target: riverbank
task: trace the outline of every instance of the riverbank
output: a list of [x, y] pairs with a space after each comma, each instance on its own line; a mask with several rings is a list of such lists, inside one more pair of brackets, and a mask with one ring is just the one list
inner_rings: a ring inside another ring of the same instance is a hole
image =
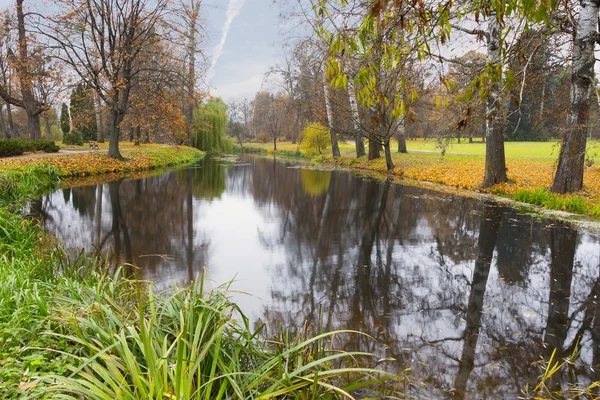
[[[394, 168], [389, 175], [413, 183], [426, 182], [445, 186], [449, 189], [457, 189], [484, 194], [492, 194], [552, 210], [558, 210], [600, 218], [600, 167], [597, 163], [585, 169], [584, 183], [585, 189], [577, 194], [567, 195], [558, 195], [549, 192], [554, 173], [557, 154], [556, 143], [511, 143], [507, 148], [507, 163], [509, 182], [497, 185], [488, 189], [481, 189], [485, 163], [482, 144], [454, 144], [451, 148], [452, 152], [442, 156], [439, 151], [433, 150], [431, 141], [427, 143], [422, 141], [414, 142], [408, 141], [408, 154], [393, 152]], [[340, 167], [358, 171], [368, 171], [384, 175], [388, 174], [384, 158], [370, 161], [363, 157], [356, 159], [353, 155], [354, 147], [346, 142], [341, 147], [342, 157], [334, 158], [328, 154], [316, 155], [307, 154], [296, 146], [285, 142], [277, 145], [282, 149], [274, 153], [280, 156], [291, 156], [307, 160], [314, 164], [331, 167]], [[245, 143], [245, 149], [265, 155], [271, 154], [263, 144]]]
[[100, 154], [82, 154], [39, 159], [4, 160], [0, 165], [0, 183], [2, 187], [0, 220], [0, 398], [86, 398], [90, 399], [229, 398], [307, 398], [333, 394], [335, 390], [353, 391], [365, 386], [379, 385], [379, 390], [393, 391], [393, 387], [381, 385], [392, 376], [370, 369], [345, 369], [345, 365], [355, 367], [356, 353], [331, 353], [328, 348], [335, 333], [310, 336], [305, 332], [296, 336], [281, 332], [269, 342], [260, 339], [259, 333], [253, 330], [237, 305], [230, 301], [225, 288], [208, 293], [204, 291], [202, 277], [188, 288], [176, 289], [172, 295], [155, 295], [147, 283], [128, 277], [106, 275], [107, 266], [102, 257], [69, 257], [54, 238], [46, 234], [36, 222], [15, 211], [27, 208], [27, 202], [43, 193], [54, 189], [66, 179], [139, 171], [189, 162], [203, 155], [198, 150], [183, 148], [141, 149], [123, 155], [129, 160], [115, 163]]

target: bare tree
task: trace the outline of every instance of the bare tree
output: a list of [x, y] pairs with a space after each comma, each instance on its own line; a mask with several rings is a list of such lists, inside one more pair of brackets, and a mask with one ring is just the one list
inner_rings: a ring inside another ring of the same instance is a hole
[[108, 108], [110, 140], [108, 156], [120, 159], [119, 140], [121, 125], [128, 108], [131, 91], [142, 69], [138, 59], [146, 47], [158, 39], [157, 26], [163, 17], [169, 0], [58, 0], [63, 7], [61, 15], [48, 19], [49, 23], [41, 21], [38, 27], [41, 33], [45, 34], [60, 51], [59, 58], [73, 69], [87, 85], [93, 88]]
[[187, 73], [185, 79], [185, 99], [184, 114], [186, 118], [186, 126], [188, 137], [188, 145], [193, 146], [193, 114], [198, 103], [195, 95], [196, 91], [196, 82], [197, 78], [196, 69], [196, 55], [198, 51], [201, 0], [180, 0], [180, 6], [184, 28], [182, 34], [187, 42], [186, 56], [187, 68]]

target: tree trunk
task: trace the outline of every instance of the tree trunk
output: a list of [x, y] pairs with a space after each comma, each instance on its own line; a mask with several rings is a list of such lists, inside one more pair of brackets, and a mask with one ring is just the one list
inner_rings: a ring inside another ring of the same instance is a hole
[[469, 138], [469, 143], [473, 143], [473, 138], [471, 135]]
[[196, 106], [195, 96], [195, 90], [196, 76], [195, 72], [196, 52], [196, 32], [199, 14], [200, 1], [191, 3], [191, 10], [187, 10], [189, 18], [188, 23], [188, 59], [187, 84], [187, 95], [185, 111], [187, 132], [188, 136], [188, 146], [194, 146], [193, 118], [193, 114]]
[[2, 136], [6, 139], [10, 138], [10, 135], [4, 120], [3, 107], [4, 106], [1, 102], [0, 105], [0, 127], [2, 134]]
[[381, 157], [380, 153], [381, 145], [375, 141], [375, 135], [372, 131], [369, 138], [368, 147], [368, 160], [373, 160]]
[[104, 143], [105, 141], [104, 135], [105, 131], [104, 126], [104, 121], [103, 114], [102, 101], [100, 96], [96, 91], [95, 95], [96, 111], [96, 118], [98, 133], [98, 142], [100, 143]]
[[17, 65], [17, 69], [21, 91], [23, 105], [27, 115], [28, 127], [31, 140], [36, 140], [41, 138], [40, 112], [40, 107], [35, 99], [32, 86], [32, 77], [29, 68], [29, 63], [27, 45], [27, 41], [23, 8], [23, 0], [17, 0], [16, 4], [19, 57], [19, 61]]
[[119, 148], [120, 124], [123, 118], [121, 114], [118, 110], [111, 109], [111, 120], [109, 146], [108, 156], [117, 159], [122, 159]]
[[41, 131], [40, 116], [37, 110], [33, 110], [29, 108], [25, 109], [27, 117], [28, 127], [29, 132], [31, 140], [37, 140], [41, 139]]
[[[493, 80], [489, 89], [489, 94], [486, 101], [486, 152], [485, 173], [482, 187], [487, 188], [502, 182], [507, 182], [504, 142], [504, 124], [502, 108], [502, 91], [500, 83], [500, 77], [496, 76]], [[500, 26], [494, 13], [489, 17], [488, 32], [488, 41], [487, 45], [488, 55], [488, 63], [495, 67], [499, 66], [501, 61], [500, 46]]]
[[277, 141], [276, 137], [273, 137], [273, 151], [276, 151], [277, 150], [276, 145], [276, 141]]
[[407, 153], [406, 134], [406, 128], [407, 124], [405, 116], [404, 125], [404, 132], [399, 129], [398, 129], [396, 134], [398, 143], [398, 152], [401, 153]]
[[360, 116], [356, 99], [354, 86], [350, 81], [348, 84], [348, 93], [351, 107], [352, 111], [353, 124], [354, 128], [354, 137], [355, 141], [356, 157], [358, 158], [366, 155], [365, 148], [361, 132], [360, 120]]
[[11, 138], [13, 136], [14, 132], [14, 124], [12, 116], [12, 109], [11, 104], [7, 103], [6, 102], [7, 112], [8, 134], [7, 138]]
[[45, 126], [47, 138], [49, 139], [53, 139], [52, 136], [51, 127], [47, 113], [45, 113], [43, 118]]
[[551, 191], [557, 193], [569, 193], [581, 190], [583, 185], [586, 145], [586, 128], [588, 123], [592, 89], [594, 85], [594, 66], [595, 62], [594, 49], [597, 37], [597, 24], [600, 1], [580, 0], [581, 6], [576, 34], [574, 42], [571, 81], [571, 99], [567, 117], [567, 122], [565, 130], [562, 136], [562, 141], [558, 164]]
[[325, 103], [326, 106], [327, 122], [330, 134], [331, 143], [332, 147], [332, 153], [333, 157], [340, 157], [340, 154], [337, 137], [334, 127], [333, 112], [332, 107], [329, 96], [329, 84], [326, 77], [326, 73], [324, 68], [323, 84]]
[[391, 152], [390, 143], [389, 139], [386, 139], [383, 144], [385, 154], [386, 166], [388, 171], [392, 170], [394, 169], [394, 165], [392, 159]]

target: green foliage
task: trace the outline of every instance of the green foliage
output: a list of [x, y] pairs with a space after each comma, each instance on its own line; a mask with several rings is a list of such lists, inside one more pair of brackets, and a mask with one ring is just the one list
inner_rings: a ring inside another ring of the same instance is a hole
[[38, 140], [34, 141], [19, 139], [0, 139], [0, 158], [20, 155], [25, 152], [42, 151], [49, 153], [57, 152], [59, 148], [52, 140]]
[[194, 113], [194, 147], [207, 152], [231, 152], [232, 148], [231, 141], [226, 139], [227, 123], [227, 105], [219, 98], [215, 98], [204, 104], [200, 105]]
[[515, 200], [544, 207], [550, 209], [567, 211], [577, 213], [585, 213], [587, 210], [587, 206], [584, 197], [573, 195], [557, 195], [543, 189], [538, 189], [534, 190], [520, 190], [515, 193], [513, 197]]
[[2, 139], [0, 142], [0, 157], [7, 157], [20, 155], [25, 152], [25, 146], [24, 141], [20, 140], [8, 139]]
[[60, 123], [63, 134], [68, 134], [71, 130], [69, 111], [67, 104], [63, 103], [61, 108], [61, 112]]
[[62, 142], [66, 145], [72, 145], [83, 146], [84, 142], [81, 134], [76, 130], [73, 130], [69, 133], [64, 133]]
[[94, 100], [92, 96], [91, 91], [85, 84], [79, 83], [71, 94], [70, 103], [71, 118], [73, 127], [73, 130], [79, 132], [83, 141], [97, 140], [97, 126]]
[[302, 142], [301, 146], [304, 151], [310, 154], [316, 154], [314, 153], [322, 154], [323, 150], [327, 149], [330, 144], [330, 136], [328, 130], [322, 125], [318, 123], [311, 123], [304, 129]]
[[[57, 294], [56, 301], [63, 306], [63, 312], [56, 321], [73, 333], [57, 337], [76, 344], [79, 349], [69, 368], [71, 377], [58, 375], [45, 378], [47, 382], [52, 383], [51, 391], [84, 396], [89, 399], [162, 399], [166, 396], [179, 399], [282, 398], [342, 398], [343, 394], [332, 392], [331, 387], [339, 386], [338, 391], [347, 391], [377, 383], [385, 379], [374, 377], [380, 372], [369, 369], [343, 368], [344, 365], [355, 366], [355, 359], [370, 355], [357, 352], [341, 352], [329, 353], [325, 350], [326, 344], [333, 335], [350, 333], [340, 332], [324, 334], [309, 338], [300, 333], [292, 340], [292, 335], [283, 332], [268, 345], [251, 329], [249, 321], [229, 299], [223, 289], [204, 294], [202, 279], [188, 288], [176, 290], [172, 296], [155, 295], [150, 288], [145, 291], [140, 282], [123, 279], [116, 281], [101, 276], [95, 285], [81, 285], [76, 282], [68, 283], [73, 286], [65, 295]], [[374, 378], [355, 380], [354, 376], [364, 377], [373, 374]], [[106, 302], [102, 297], [119, 300]]]
[[7, 206], [17, 201], [22, 198], [29, 198], [38, 196], [45, 192], [54, 188], [59, 181], [59, 171], [55, 168], [45, 164], [33, 165], [25, 169], [11, 170], [5, 171], [0, 174], [0, 206]]

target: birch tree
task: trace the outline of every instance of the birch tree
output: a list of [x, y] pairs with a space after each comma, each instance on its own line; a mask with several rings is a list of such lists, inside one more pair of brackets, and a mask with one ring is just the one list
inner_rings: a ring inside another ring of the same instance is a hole
[[579, 15], [573, 46], [570, 104], [567, 115], [567, 124], [563, 133], [558, 165], [551, 190], [556, 193], [562, 193], [575, 192], [581, 190], [583, 186], [583, 181], [587, 136], [587, 129], [592, 93], [594, 89], [595, 77], [594, 69], [595, 63], [594, 48], [598, 38], [598, 24], [600, 1], [596, 0], [581, 0]]

